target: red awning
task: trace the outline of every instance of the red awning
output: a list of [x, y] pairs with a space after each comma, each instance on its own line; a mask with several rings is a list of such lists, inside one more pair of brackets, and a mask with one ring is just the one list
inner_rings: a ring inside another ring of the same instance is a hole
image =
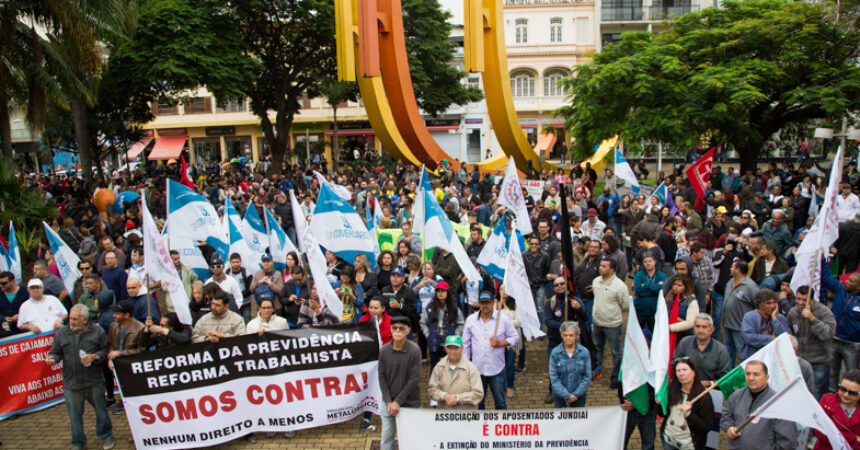
[[125, 156], [125, 160], [136, 159], [139, 155], [149, 144], [153, 139], [152, 137], [145, 137], [131, 146], [128, 150]]
[[[338, 131], [338, 136], [358, 136], [375, 135], [374, 130], [370, 129], [343, 129]], [[325, 136], [333, 136], [334, 134], [333, 130], [329, 130], [324, 132]], [[295, 136], [302, 136], [299, 134]]]
[[150, 154], [148, 160], [165, 160], [178, 158], [185, 144], [187, 137], [185, 136], [166, 136], [162, 137], [158, 137]]

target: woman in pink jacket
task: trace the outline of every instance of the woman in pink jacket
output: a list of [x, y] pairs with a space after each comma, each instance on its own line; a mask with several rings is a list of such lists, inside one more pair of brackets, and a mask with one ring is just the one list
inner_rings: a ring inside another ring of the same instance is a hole
[[[853, 370], [843, 374], [836, 394], [823, 394], [820, 404], [828, 416], [832, 420], [852, 449], [860, 450], [860, 415], [857, 411], [860, 400], [860, 370]], [[823, 450], [832, 448], [826, 436], [816, 430], [817, 441], [814, 450]]]

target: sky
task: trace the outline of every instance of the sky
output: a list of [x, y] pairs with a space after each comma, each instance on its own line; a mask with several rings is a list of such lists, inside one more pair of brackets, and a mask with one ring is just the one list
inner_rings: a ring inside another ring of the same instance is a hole
[[463, 23], [463, 16], [464, 0], [439, 0], [443, 8], [447, 10], [452, 13], [453, 17], [449, 21], [449, 23], [460, 25], [464, 24]]

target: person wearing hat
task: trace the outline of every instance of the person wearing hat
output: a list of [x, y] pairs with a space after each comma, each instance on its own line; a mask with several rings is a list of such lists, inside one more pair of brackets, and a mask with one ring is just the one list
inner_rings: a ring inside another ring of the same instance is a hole
[[203, 285], [212, 283], [216, 284], [224, 291], [232, 297], [232, 301], [228, 305], [231, 310], [235, 312], [240, 311], [244, 301], [242, 290], [236, 280], [231, 277], [228, 277], [225, 273], [223, 261], [218, 253], [213, 253], [209, 261], [209, 270], [212, 275]]
[[713, 210], [713, 215], [705, 225], [705, 228], [711, 230], [715, 239], [719, 240], [728, 231], [726, 223], [726, 214], [729, 212], [725, 206], [719, 206]]
[[771, 209], [765, 201], [763, 192], [755, 193], [753, 201], [746, 207], [758, 218], [758, 223], [762, 223], [766, 222], [769, 218], [771, 214]]
[[[505, 348], [516, 346], [519, 341], [519, 336], [510, 317], [496, 310], [493, 295], [488, 291], [482, 291], [479, 296], [478, 304], [480, 309], [467, 318], [463, 332], [464, 355], [478, 367], [485, 395], [488, 385], [492, 392], [495, 408], [501, 410], [507, 409], [505, 397], [505, 369], [506, 365]], [[477, 409], [484, 409], [484, 399], [479, 404]]]
[[596, 208], [589, 208], [587, 211], [587, 219], [581, 226], [580, 230], [584, 236], [588, 236], [590, 239], [598, 241], [602, 239], [606, 225], [606, 224], [597, 218], [598, 214]]
[[280, 270], [274, 269], [274, 264], [272, 256], [267, 253], [261, 256], [261, 269], [255, 272], [249, 284], [249, 289], [253, 294], [259, 306], [259, 302], [266, 299], [274, 300], [280, 295], [284, 287], [284, 277]]
[[422, 332], [426, 336], [430, 359], [430, 371], [432, 375], [433, 369], [445, 354], [444, 342], [447, 337], [461, 335], [464, 327], [464, 318], [458, 307], [453, 295], [449, 290], [449, 284], [444, 281], [440, 281], [436, 284], [434, 296], [424, 305], [421, 313], [420, 324]]
[[67, 316], [67, 310], [56, 296], [44, 294], [44, 289], [42, 281], [37, 278], [31, 278], [27, 285], [27, 290], [31, 297], [22, 304], [18, 314], [17, 325], [18, 329], [22, 331], [29, 331], [36, 334], [59, 329]]
[[462, 356], [463, 341], [461, 336], [451, 335], [445, 338], [444, 347], [447, 356], [442, 358], [432, 371], [428, 384], [428, 391], [431, 401], [441, 403], [445, 409], [468, 409], [473, 410], [477, 409], [478, 403], [483, 399], [484, 393], [480, 374], [477, 367], [470, 361]]
[[382, 399], [385, 404], [380, 406], [380, 414], [382, 423], [381, 438], [381, 450], [392, 450], [397, 430], [396, 425], [396, 419], [401, 407], [421, 408], [420, 391], [421, 352], [417, 345], [407, 338], [411, 328], [411, 319], [401, 313], [391, 317], [391, 325], [392, 341], [382, 347], [379, 352], [378, 376]]
[[[141, 352], [145, 349], [140, 346], [140, 336], [144, 329], [144, 325], [132, 317], [134, 306], [132, 302], [128, 300], [123, 300], [111, 306], [113, 313], [114, 322], [110, 326], [108, 333], [108, 345], [109, 351], [107, 355], [109, 369], [113, 368], [112, 360], [118, 357], [136, 354]], [[122, 413], [124, 409], [122, 401], [117, 401], [111, 409], [111, 414], [118, 414]]]
[[402, 315], [410, 318], [417, 315], [418, 298], [416, 293], [405, 284], [405, 271], [399, 267], [395, 267], [390, 274], [390, 280], [391, 284], [387, 287], [383, 287], [382, 291], [385, 303], [386, 312], [389, 316]]

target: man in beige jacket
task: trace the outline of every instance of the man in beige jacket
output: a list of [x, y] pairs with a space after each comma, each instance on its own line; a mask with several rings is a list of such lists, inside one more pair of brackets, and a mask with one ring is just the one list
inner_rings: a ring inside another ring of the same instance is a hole
[[476, 366], [466, 358], [462, 358], [462, 350], [463, 342], [461, 336], [451, 335], [446, 338], [445, 345], [447, 356], [442, 358], [434, 368], [429, 381], [428, 388], [430, 399], [441, 404], [443, 408], [454, 409], [476, 409], [484, 396], [484, 392], [480, 374]]

